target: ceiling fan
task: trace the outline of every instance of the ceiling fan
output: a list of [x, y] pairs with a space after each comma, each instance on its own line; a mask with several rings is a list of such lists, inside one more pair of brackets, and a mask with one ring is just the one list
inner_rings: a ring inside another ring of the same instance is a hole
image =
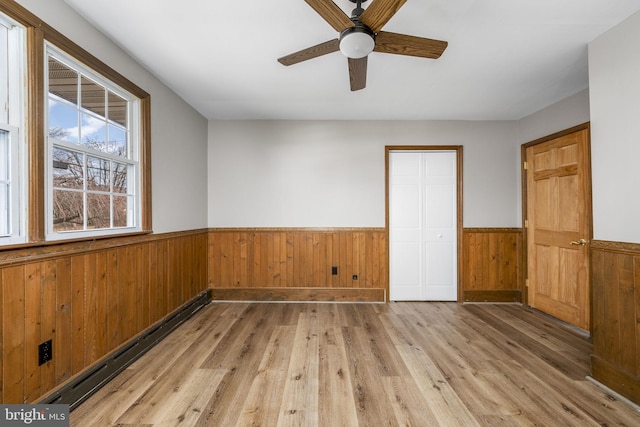
[[340, 50], [348, 59], [349, 74], [351, 91], [362, 90], [366, 85], [367, 63], [368, 54], [373, 51], [378, 52], [436, 59], [440, 57], [448, 45], [446, 41], [437, 40], [383, 31], [380, 30], [394, 15], [407, 0], [373, 0], [370, 6], [366, 10], [362, 8], [362, 3], [368, 0], [349, 0], [357, 5], [350, 18], [331, 0], [305, 0], [312, 8], [340, 34], [339, 38], [322, 43], [277, 59], [282, 64], [288, 66]]

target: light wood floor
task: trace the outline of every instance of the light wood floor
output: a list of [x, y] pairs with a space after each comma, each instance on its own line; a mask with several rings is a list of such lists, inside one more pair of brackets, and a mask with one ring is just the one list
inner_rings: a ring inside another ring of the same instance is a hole
[[640, 412], [588, 382], [590, 341], [546, 316], [517, 305], [464, 305], [453, 303], [304, 304], [211, 303], [125, 371], [70, 414], [72, 426], [193, 426], [426, 426], [553, 426], [640, 425]]

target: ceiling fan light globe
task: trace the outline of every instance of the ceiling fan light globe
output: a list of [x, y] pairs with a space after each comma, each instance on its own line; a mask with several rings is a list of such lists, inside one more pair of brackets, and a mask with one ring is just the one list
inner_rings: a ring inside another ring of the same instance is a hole
[[357, 59], [365, 57], [373, 51], [375, 44], [373, 33], [364, 28], [358, 27], [352, 27], [342, 32], [340, 39], [340, 50], [347, 58]]

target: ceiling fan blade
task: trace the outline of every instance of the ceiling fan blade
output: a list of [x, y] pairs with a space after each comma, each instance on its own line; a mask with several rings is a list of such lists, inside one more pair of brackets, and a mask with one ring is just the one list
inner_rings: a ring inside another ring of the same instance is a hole
[[376, 35], [374, 51], [378, 52], [419, 57], [435, 59], [439, 58], [447, 47], [449, 42], [437, 40], [382, 31]]
[[383, 26], [387, 23], [404, 4], [408, 0], [373, 0], [373, 1], [360, 16], [360, 21], [376, 33], [381, 30]]
[[324, 55], [335, 52], [339, 50], [339, 39], [334, 39], [302, 50], [280, 58], [278, 60], [282, 65], [288, 66]]
[[355, 91], [363, 89], [366, 87], [367, 63], [367, 56], [357, 59], [348, 58], [349, 72], [350, 83], [351, 91]]
[[331, 0], [305, 0], [315, 11], [337, 31], [340, 32], [346, 28], [354, 26], [353, 22], [347, 14]]

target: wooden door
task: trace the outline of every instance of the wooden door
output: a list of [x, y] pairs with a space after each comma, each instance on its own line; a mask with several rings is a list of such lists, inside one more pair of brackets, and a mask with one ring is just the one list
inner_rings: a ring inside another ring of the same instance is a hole
[[591, 235], [591, 197], [589, 144], [588, 127], [526, 148], [527, 174], [527, 206], [528, 284], [528, 303], [533, 307], [588, 331], [590, 324], [590, 293], [589, 242]]

